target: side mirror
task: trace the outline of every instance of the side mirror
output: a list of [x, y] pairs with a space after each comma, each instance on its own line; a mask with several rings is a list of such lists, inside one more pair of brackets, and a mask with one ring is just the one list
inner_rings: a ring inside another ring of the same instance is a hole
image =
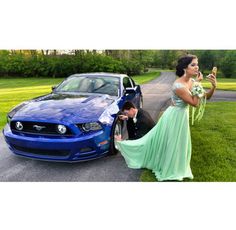
[[125, 94], [132, 94], [136, 93], [135, 89], [133, 88], [125, 88]]

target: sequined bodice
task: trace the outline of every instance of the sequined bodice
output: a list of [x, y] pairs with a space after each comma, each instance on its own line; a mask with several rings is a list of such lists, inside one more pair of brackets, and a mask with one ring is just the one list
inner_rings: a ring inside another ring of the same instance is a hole
[[[178, 82], [175, 82], [172, 87], [172, 94], [171, 98], [172, 100], [172, 104], [178, 107], [187, 107], [188, 105], [187, 103], [183, 101], [180, 97], [176, 95], [175, 90], [177, 89], [187, 87], [183, 84]], [[190, 90], [189, 93], [191, 94]]]

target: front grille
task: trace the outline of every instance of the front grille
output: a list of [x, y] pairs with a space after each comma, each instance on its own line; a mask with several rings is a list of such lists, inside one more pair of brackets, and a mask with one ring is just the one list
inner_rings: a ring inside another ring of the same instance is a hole
[[[11, 121], [10, 125], [11, 129], [12, 130], [19, 133], [19, 132], [22, 133], [39, 134], [48, 135], [67, 136], [72, 136], [73, 134], [69, 128], [67, 127], [66, 126], [67, 130], [65, 134], [59, 134], [57, 130], [57, 124], [40, 122], [36, 122], [22, 121], [21, 122], [23, 125], [23, 129], [20, 131], [16, 129], [16, 122], [18, 121]], [[41, 130], [37, 130], [36, 127], [39, 126], [41, 127]]]
[[70, 151], [68, 150], [50, 150], [40, 149], [36, 149], [24, 147], [19, 146], [15, 145], [12, 145], [14, 149], [15, 149], [22, 152], [34, 154], [39, 155], [44, 155], [53, 156], [64, 157], [69, 155], [70, 153]]

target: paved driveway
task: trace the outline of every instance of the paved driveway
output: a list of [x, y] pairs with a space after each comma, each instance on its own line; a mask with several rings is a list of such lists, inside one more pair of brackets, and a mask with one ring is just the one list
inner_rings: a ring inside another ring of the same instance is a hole
[[236, 101], [236, 91], [230, 91], [216, 90], [216, 91], [212, 97], [209, 101], [213, 101], [211, 102], [216, 101]]
[[[138, 181], [142, 170], [134, 170], [127, 167], [123, 158], [120, 154], [113, 156], [109, 156], [96, 160], [87, 162], [75, 163], [66, 163], [46, 162], [23, 158], [13, 155], [8, 149], [3, 139], [2, 133], [0, 135], [0, 181], [59, 181], [111, 181], [109, 182], [118, 181]], [[148, 84], [142, 85], [144, 96], [144, 108], [150, 112], [154, 119], [156, 119], [157, 115], [162, 107], [168, 99], [170, 95], [170, 86], [175, 78], [173, 73], [164, 73], [157, 79]]]

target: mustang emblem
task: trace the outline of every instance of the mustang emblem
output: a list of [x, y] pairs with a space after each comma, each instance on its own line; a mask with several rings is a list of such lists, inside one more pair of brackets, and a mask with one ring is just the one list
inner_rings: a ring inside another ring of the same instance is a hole
[[38, 131], [40, 131], [45, 128], [47, 127], [43, 126], [33, 125], [33, 129], [34, 128]]

